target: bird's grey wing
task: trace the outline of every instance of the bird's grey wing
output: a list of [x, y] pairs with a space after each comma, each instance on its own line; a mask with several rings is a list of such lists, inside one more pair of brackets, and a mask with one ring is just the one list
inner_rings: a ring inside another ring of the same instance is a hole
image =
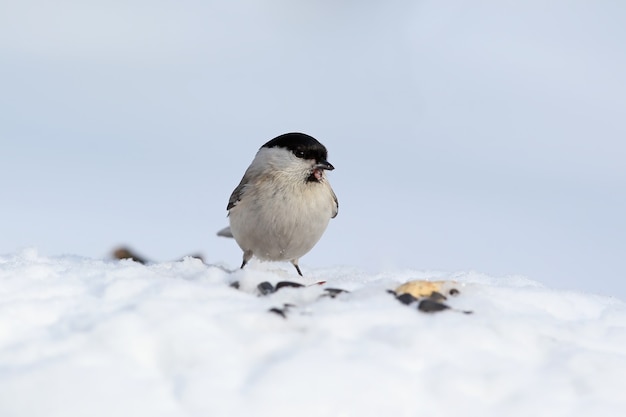
[[[246, 174], [244, 176], [239, 184], [232, 193], [227, 206], [227, 210], [229, 211], [236, 206], [239, 201], [240, 201], [245, 189], [245, 185], [247, 182]], [[223, 237], [232, 238], [234, 237], [229, 226], [225, 228], [218, 231], [217, 235]]]
[[227, 206], [227, 210], [229, 210], [236, 206], [241, 199], [245, 191], [248, 181], [247, 175], [244, 176], [239, 184], [232, 193]]
[[331, 193], [334, 200], [334, 209], [331, 218], [335, 218], [337, 216], [338, 212], [338, 208], [339, 204], [338, 203], [338, 199], [331, 187]]

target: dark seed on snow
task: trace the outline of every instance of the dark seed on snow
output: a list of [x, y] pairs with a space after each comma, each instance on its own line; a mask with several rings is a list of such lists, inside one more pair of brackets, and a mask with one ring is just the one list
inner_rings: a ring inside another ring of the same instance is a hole
[[332, 298], [334, 298], [338, 295], [342, 293], [348, 293], [349, 291], [341, 289], [335, 288], [326, 288], [325, 290], [326, 292], [325, 296], [326, 295]]
[[427, 298], [420, 301], [418, 305], [418, 310], [429, 313], [442, 311], [451, 308], [444, 304], [432, 299]]
[[418, 300], [417, 299], [412, 295], [408, 293], [404, 293], [396, 297], [397, 300], [406, 305], [408, 305]]
[[299, 283], [287, 281], [281, 281], [276, 284], [275, 290], [277, 291], [282, 288], [285, 287], [303, 287], [304, 285]]
[[284, 310], [277, 308], [272, 308], [268, 310], [269, 312], [277, 314], [284, 318], [286, 318], [285, 310]]
[[267, 295], [272, 293], [276, 291], [273, 285], [266, 281], [259, 284], [258, 284], [257, 288], [261, 294], [262, 295]]
[[457, 289], [453, 288], [449, 290], [449, 295], [454, 296], [456, 296], [460, 294], [460, 291]]
[[238, 281], [235, 281], [231, 283], [230, 286], [231, 287], [235, 289], [239, 289], [240, 287], [240, 285]]
[[442, 294], [436, 291], [433, 291], [430, 296], [429, 298], [432, 300], [436, 301], [440, 301], [447, 300], [447, 298]]

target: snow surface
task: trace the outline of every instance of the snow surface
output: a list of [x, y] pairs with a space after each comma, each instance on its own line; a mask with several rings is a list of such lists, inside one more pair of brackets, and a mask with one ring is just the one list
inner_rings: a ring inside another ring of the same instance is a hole
[[[74, 256], [46, 257], [31, 249], [0, 257], [0, 416], [384, 416], [623, 416], [626, 409], [626, 305], [618, 299], [572, 291], [553, 290], [521, 277], [492, 277], [473, 272], [445, 273], [406, 270], [372, 274], [349, 267], [311, 269], [304, 267], [305, 279], [298, 278], [289, 265], [252, 262], [246, 270], [230, 270], [191, 258], [146, 266], [130, 261], [97, 260]], [[461, 294], [448, 302], [455, 309], [474, 311], [470, 316], [453, 310], [428, 315], [398, 302], [386, 290], [412, 279], [447, 279], [457, 281]], [[313, 283], [325, 279], [327, 284], [284, 289], [265, 297], [255, 292], [258, 282], [285, 280]], [[267, 311], [286, 303], [294, 304], [286, 319]], [[335, 298], [321, 297], [326, 286], [351, 291]], [[239, 291], [229, 284], [240, 281]]]

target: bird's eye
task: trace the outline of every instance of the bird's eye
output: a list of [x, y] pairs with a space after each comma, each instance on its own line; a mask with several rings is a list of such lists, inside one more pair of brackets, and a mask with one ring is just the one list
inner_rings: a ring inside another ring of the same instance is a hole
[[295, 155], [299, 158], [305, 158], [305, 152], [301, 150], [299, 150], [295, 152]]

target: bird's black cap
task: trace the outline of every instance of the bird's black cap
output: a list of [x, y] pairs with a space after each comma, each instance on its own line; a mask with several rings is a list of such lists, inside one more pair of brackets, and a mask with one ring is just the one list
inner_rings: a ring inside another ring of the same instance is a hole
[[262, 146], [262, 148], [271, 148], [278, 147], [287, 149], [293, 152], [296, 157], [304, 159], [313, 159], [319, 162], [326, 162], [327, 156], [327, 149], [321, 143], [311, 136], [301, 133], [294, 132], [281, 135], [271, 140]]

